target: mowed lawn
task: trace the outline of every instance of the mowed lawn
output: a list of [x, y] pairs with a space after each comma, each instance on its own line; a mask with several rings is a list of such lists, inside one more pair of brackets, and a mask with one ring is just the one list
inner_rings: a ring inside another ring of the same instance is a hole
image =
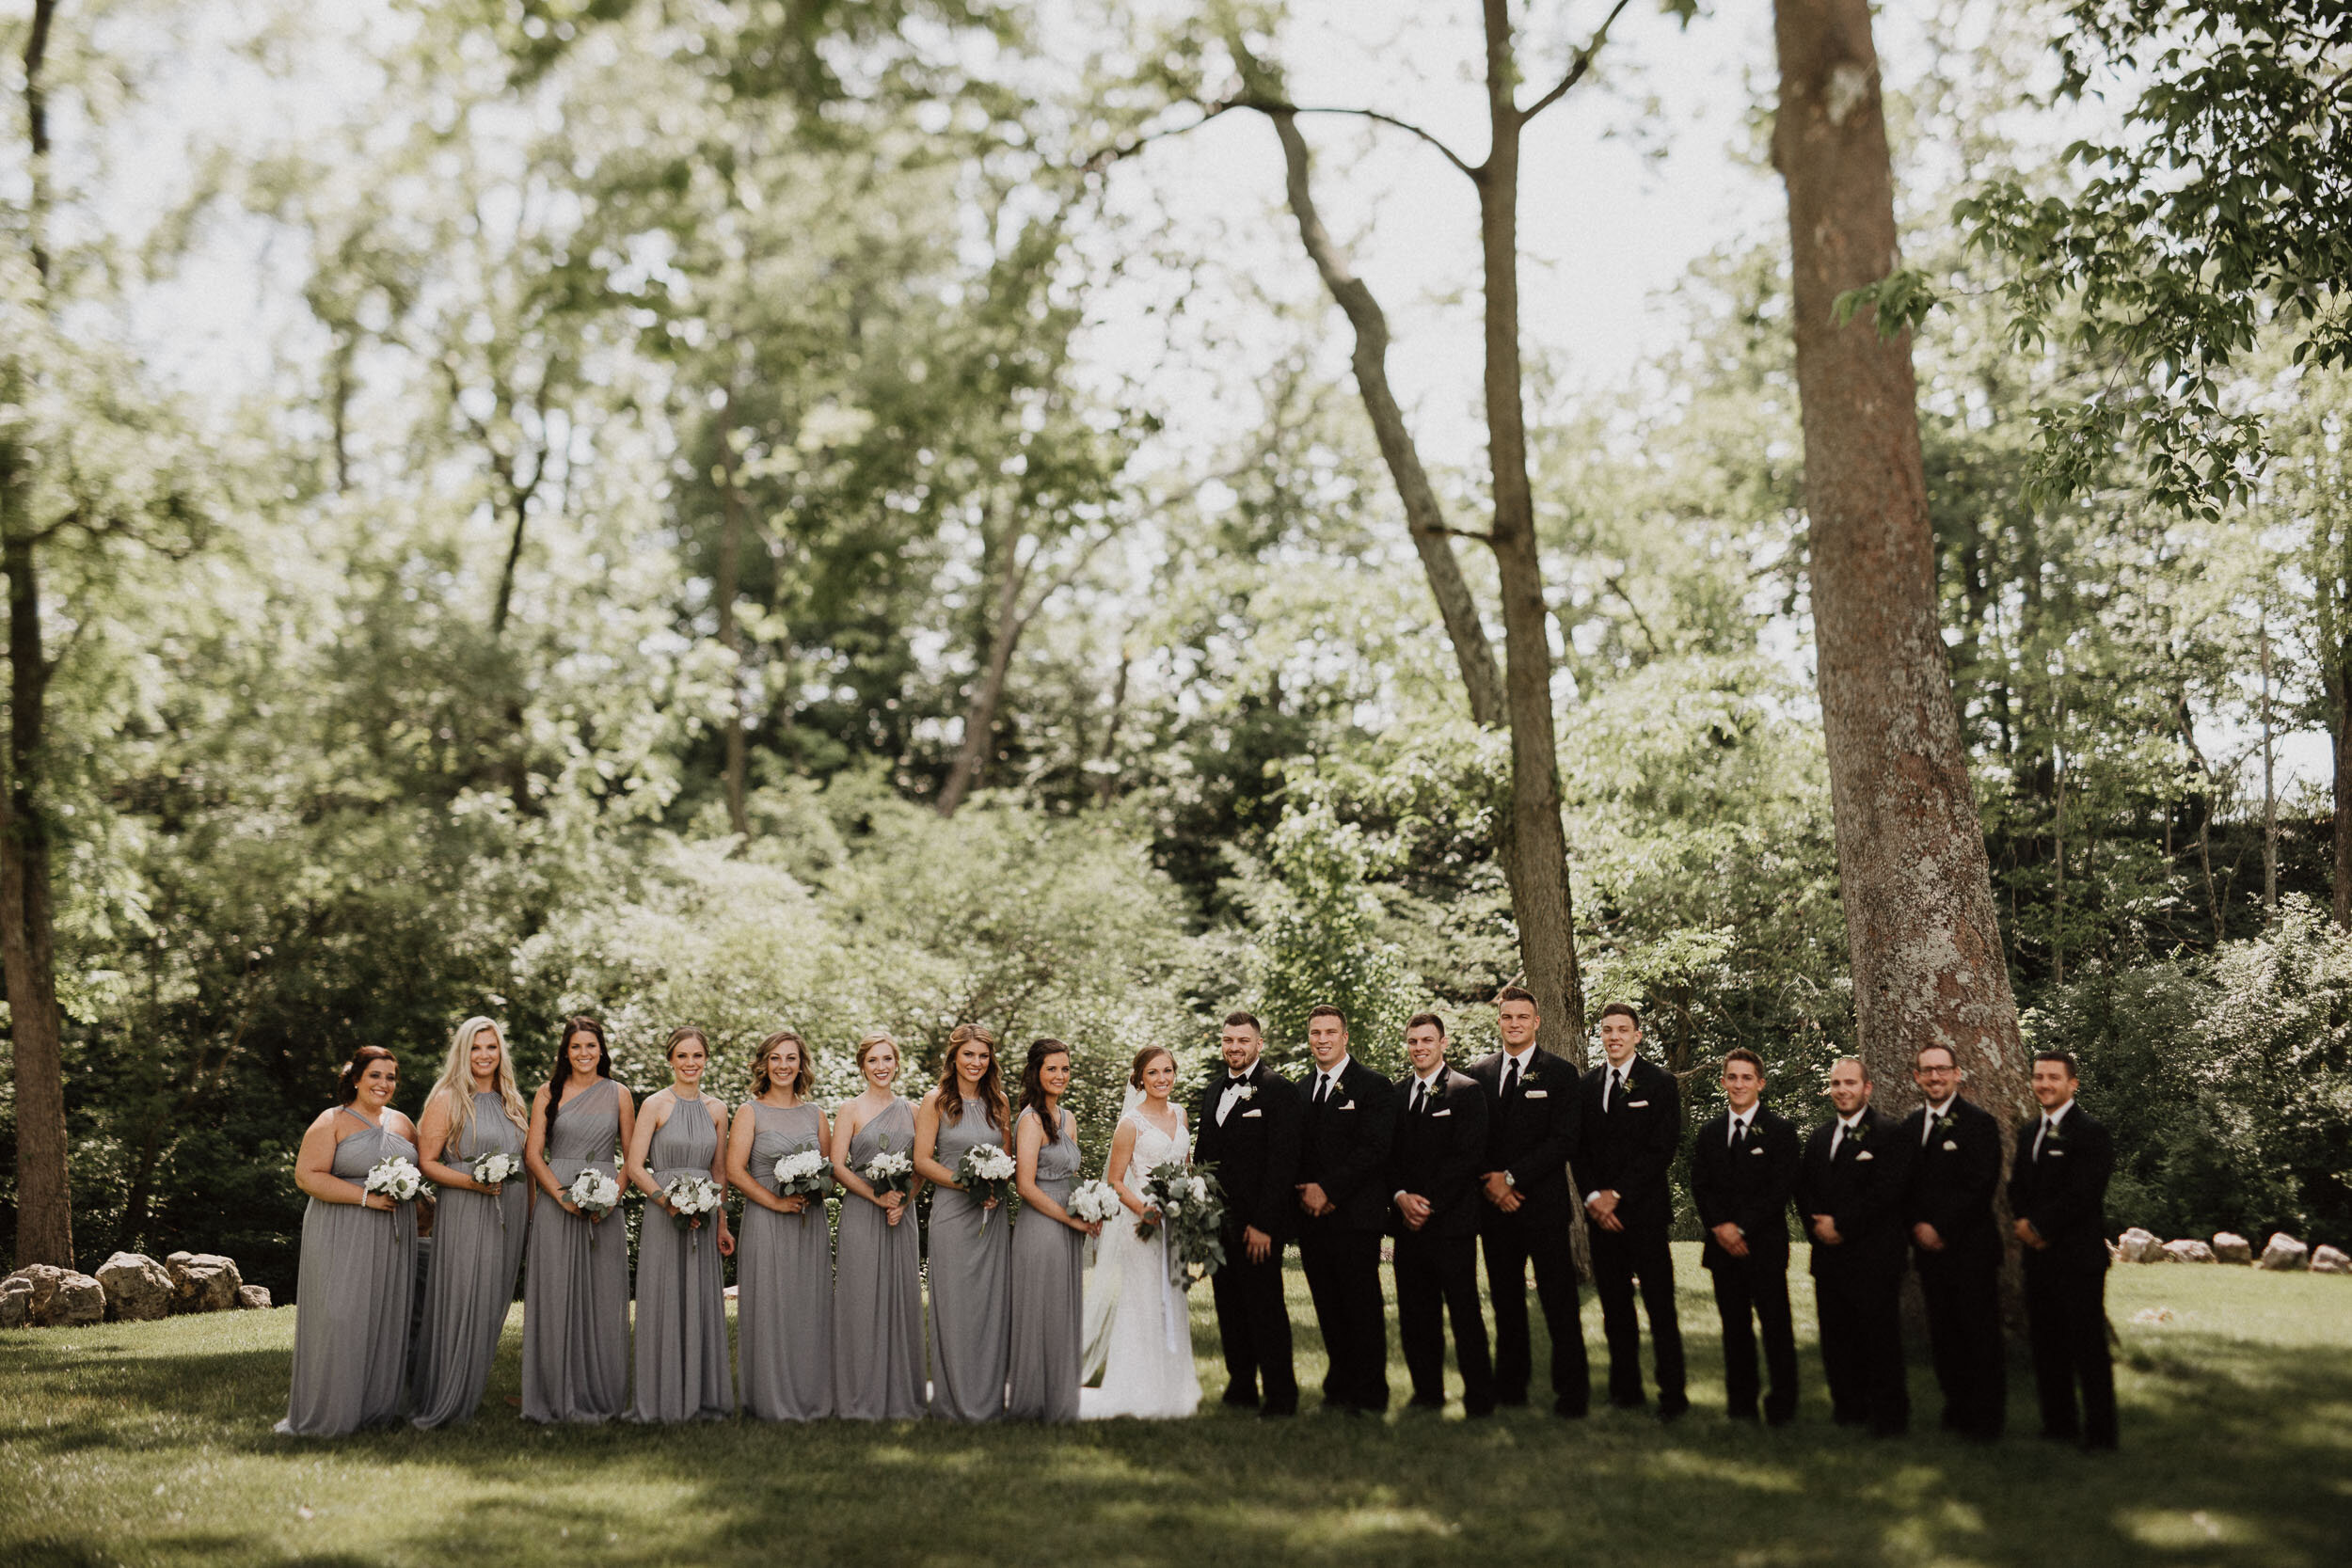
[[[454, 1433], [386, 1432], [333, 1441], [278, 1439], [268, 1430], [284, 1406], [293, 1310], [0, 1336], [0, 1564], [759, 1564], [1033, 1563], [1082, 1568], [1168, 1563], [1777, 1564], [1822, 1563], [2343, 1565], [2352, 1538], [2352, 1280], [2172, 1265], [2118, 1269], [2108, 1299], [2121, 1336], [2124, 1452], [2097, 1458], [2039, 1441], [2022, 1356], [2012, 1373], [2010, 1439], [1984, 1449], [1935, 1433], [1932, 1379], [1915, 1356], [1915, 1436], [1883, 1444], [1830, 1426], [1812, 1344], [1809, 1286], [1794, 1274], [1807, 1396], [1797, 1426], [1759, 1433], [1724, 1418], [1714, 1315], [1693, 1245], [1677, 1248], [1696, 1408], [1677, 1427], [1606, 1409], [1578, 1424], [1526, 1411], [1484, 1423], [1397, 1414], [1382, 1423], [1313, 1414], [1321, 1351], [1293, 1271], [1309, 1414], [1271, 1426], [1217, 1409], [1191, 1422], [968, 1430], [924, 1423], [539, 1430], [517, 1419], [519, 1308], [482, 1418]], [[1195, 1347], [1211, 1401], [1223, 1385], [1205, 1291], [1195, 1292]], [[1598, 1349], [1597, 1309], [1587, 1298], [1587, 1336]]]

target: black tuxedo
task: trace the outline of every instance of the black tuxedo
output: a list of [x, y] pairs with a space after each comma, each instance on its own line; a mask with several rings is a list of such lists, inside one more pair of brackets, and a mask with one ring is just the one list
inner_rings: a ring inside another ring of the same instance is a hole
[[[1798, 1400], [1797, 1361], [1787, 1283], [1788, 1256], [1788, 1213], [1800, 1164], [1800, 1138], [1794, 1124], [1759, 1105], [1753, 1112], [1745, 1134], [1735, 1147], [1730, 1140], [1730, 1112], [1709, 1120], [1695, 1135], [1690, 1163], [1692, 1196], [1705, 1235], [1702, 1259], [1711, 1277], [1723, 1331], [1728, 1410], [1733, 1418], [1753, 1419], [1759, 1414], [1756, 1331], [1760, 1329], [1772, 1393], [1763, 1401], [1763, 1415], [1778, 1425], [1792, 1419]], [[1738, 1225], [1748, 1256], [1735, 1258], [1719, 1244], [1714, 1227], [1725, 1224]]]
[[1318, 1105], [1313, 1100], [1320, 1070], [1311, 1072], [1297, 1085], [1304, 1100], [1296, 1183], [1320, 1185], [1335, 1212], [1319, 1217], [1301, 1214], [1297, 1228], [1302, 1263], [1326, 1344], [1328, 1367], [1324, 1387], [1326, 1404], [1378, 1412], [1387, 1407], [1385, 1313], [1379, 1281], [1380, 1240], [1390, 1207], [1388, 1166], [1398, 1104], [1394, 1089], [1386, 1078], [1351, 1057], [1328, 1100]]
[[[1292, 1332], [1283, 1292], [1282, 1252], [1284, 1240], [1295, 1233], [1299, 1213], [1295, 1185], [1299, 1153], [1301, 1101], [1295, 1085], [1260, 1061], [1244, 1076], [1248, 1098], [1234, 1098], [1221, 1125], [1216, 1117], [1232, 1075], [1220, 1066], [1196, 1101], [1195, 1161], [1216, 1173], [1228, 1202], [1222, 1237], [1227, 1260], [1211, 1279], [1229, 1385], [1224, 1397], [1228, 1403], [1256, 1404], [1261, 1384], [1267, 1410], [1295, 1412], [1297, 1398]], [[1252, 1263], [1242, 1233], [1251, 1227], [1274, 1239], [1266, 1259]]]
[[1417, 1112], [1412, 1108], [1420, 1085], [1410, 1069], [1394, 1081], [1400, 1103], [1387, 1184], [1394, 1195], [1414, 1195], [1429, 1202], [1430, 1212], [1419, 1230], [1406, 1224], [1400, 1201], [1391, 1219], [1400, 1339], [1417, 1406], [1443, 1404], [1444, 1318], [1451, 1318], [1467, 1413], [1487, 1415], [1495, 1406], [1495, 1385], [1476, 1280], [1477, 1234], [1485, 1201], [1479, 1189], [1487, 1156], [1489, 1118], [1486, 1090], [1469, 1075], [1441, 1065]]
[[1912, 1243], [1926, 1309], [1932, 1356], [1943, 1401], [1942, 1426], [1984, 1439], [1997, 1438], [2006, 1421], [2006, 1370], [1999, 1305], [1999, 1273], [2003, 1253], [1993, 1207], [2001, 1174], [2003, 1135], [1992, 1114], [1956, 1095], [1941, 1117], [1932, 1118], [1924, 1105], [1903, 1120], [1897, 1132], [1916, 1152], [1904, 1209], [1905, 1229], [1930, 1224], [1943, 1244], [1936, 1252]]
[[2025, 1249], [2023, 1263], [2034, 1366], [2044, 1433], [2055, 1436], [2079, 1436], [2088, 1447], [2111, 1448], [2117, 1444], [2117, 1418], [2104, 1301], [2107, 1260], [2104, 1196], [2113, 1167], [2113, 1146], [2107, 1131], [2076, 1104], [2066, 1111], [2055, 1134], [2043, 1137], [2042, 1117], [2019, 1125], [2010, 1188], [2010, 1208], [2018, 1218], [2029, 1221], [2047, 1246]]
[[1605, 1061], [1586, 1074], [1583, 1087], [1582, 1133], [1574, 1174], [1581, 1195], [1613, 1190], [1620, 1196], [1614, 1214], [1624, 1228], [1614, 1232], [1596, 1223], [1589, 1231], [1597, 1290], [1601, 1301], [1610, 1364], [1610, 1402], [1629, 1408], [1644, 1402], [1639, 1362], [1640, 1325], [1634, 1308], [1636, 1283], [1649, 1322], [1661, 1416], [1686, 1409], [1684, 1357], [1675, 1303], [1672, 1258], [1668, 1241], [1671, 1203], [1668, 1174], [1680, 1135], [1679, 1094], [1674, 1076], [1645, 1059], [1635, 1057], [1622, 1093], [1610, 1090], [1611, 1069]]
[[1837, 1117], [1815, 1129], [1803, 1150], [1795, 1204], [1811, 1235], [1813, 1215], [1831, 1216], [1841, 1241], [1834, 1245], [1814, 1238], [1811, 1251], [1822, 1357], [1835, 1418], [1841, 1425], [1867, 1423], [1876, 1435], [1897, 1435], [1908, 1428], [1909, 1400], [1900, 1338], [1899, 1299], [1906, 1253], [1903, 1211], [1915, 1153], [1896, 1123], [1865, 1106], [1855, 1128], [1836, 1139]]
[[1463, 1069], [1482, 1085], [1492, 1101], [1486, 1169], [1509, 1171], [1521, 1205], [1511, 1214], [1480, 1198], [1483, 1244], [1496, 1331], [1496, 1382], [1502, 1402], [1523, 1403], [1532, 1375], [1532, 1348], [1526, 1293], [1530, 1263], [1551, 1344], [1551, 1379], [1556, 1411], [1581, 1416], [1589, 1403], [1589, 1369], [1582, 1338], [1573, 1245], [1574, 1214], [1580, 1203], [1569, 1175], [1582, 1127], [1582, 1084], [1571, 1063], [1540, 1048], [1531, 1048], [1507, 1094], [1502, 1089], [1508, 1057], [1497, 1050]]

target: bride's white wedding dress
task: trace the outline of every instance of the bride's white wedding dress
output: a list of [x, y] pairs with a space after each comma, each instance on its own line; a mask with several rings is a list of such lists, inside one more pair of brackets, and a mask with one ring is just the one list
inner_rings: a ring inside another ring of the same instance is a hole
[[[1186, 1297], [1170, 1280], [1161, 1231], [1147, 1242], [1137, 1237], [1135, 1216], [1124, 1211], [1102, 1229], [1097, 1257], [1084, 1287], [1085, 1381], [1100, 1373], [1100, 1386], [1081, 1388], [1080, 1418], [1190, 1417], [1196, 1413], [1201, 1392], [1194, 1367]], [[1126, 1185], [1137, 1189], [1145, 1173], [1169, 1161], [1189, 1159], [1189, 1135], [1182, 1127], [1171, 1136], [1136, 1113], [1129, 1115], [1137, 1132]]]

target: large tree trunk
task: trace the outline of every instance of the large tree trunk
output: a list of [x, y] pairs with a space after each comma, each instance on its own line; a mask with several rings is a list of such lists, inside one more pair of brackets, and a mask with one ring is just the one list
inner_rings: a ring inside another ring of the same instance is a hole
[[724, 784], [731, 830], [740, 843], [750, 837], [746, 799], [748, 764], [742, 711], [742, 649], [735, 606], [739, 594], [743, 525], [742, 503], [738, 480], [738, 464], [728, 421], [721, 429], [723, 518], [715, 584], [719, 639], [732, 658], [727, 678], [728, 701], [724, 730]]
[[1898, 1108], [1916, 1101], [1908, 1074], [1917, 1046], [1949, 1045], [1968, 1077], [1967, 1092], [2010, 1125], [2026, 1102], [2026, 1065], [1940, 627], [1909, 337], [1882, 338], [1870, 310], [1836, 325], [1837, 296], [1888, 276], [1898, 261], [1892, 179], [1867, 0], [1777, 0], [1776, 37], [1783, 82], [1772, 151], [1788, 188], [1818, 672], [1862, 1052], [1882, 1095]]
[[1028, 568], [1019, 558], [1020, 533], [1016, 529], [1006, 544], [1006, 562], [986, 664], [967, 704], [961, 746], [935, 804], [938, 815], [951, 818], [983, 775], [1013, 652], [1026, 622], [1020, 606]]

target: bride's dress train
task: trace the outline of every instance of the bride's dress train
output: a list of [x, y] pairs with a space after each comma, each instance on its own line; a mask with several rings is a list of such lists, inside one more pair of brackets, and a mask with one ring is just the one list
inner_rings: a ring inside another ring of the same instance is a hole
[[[1162, 1229], [1147, 1242], [1136, 1236], [1135, 1216], [1123, 1211], [1101, 1231], [1098, 1255], [1084, 1287], [1085, 1381], [1091, 1383], [1099, 1371], [1100, 1385], [1080, 1389], [1080, 1418], [1191, 1417], [1200, 1403], [1200, 1387], [1195, 1371], [1185, 1292], [1170, 1282]], [[1127, 1185], [1137, 1190], [1143, 1175], [1160, 1164], [1188, 1158], [1189, 1137], [1184, 1131], [1168, 1135], [1139, 1115], [1130, 1115], [1137, 1132]]]

